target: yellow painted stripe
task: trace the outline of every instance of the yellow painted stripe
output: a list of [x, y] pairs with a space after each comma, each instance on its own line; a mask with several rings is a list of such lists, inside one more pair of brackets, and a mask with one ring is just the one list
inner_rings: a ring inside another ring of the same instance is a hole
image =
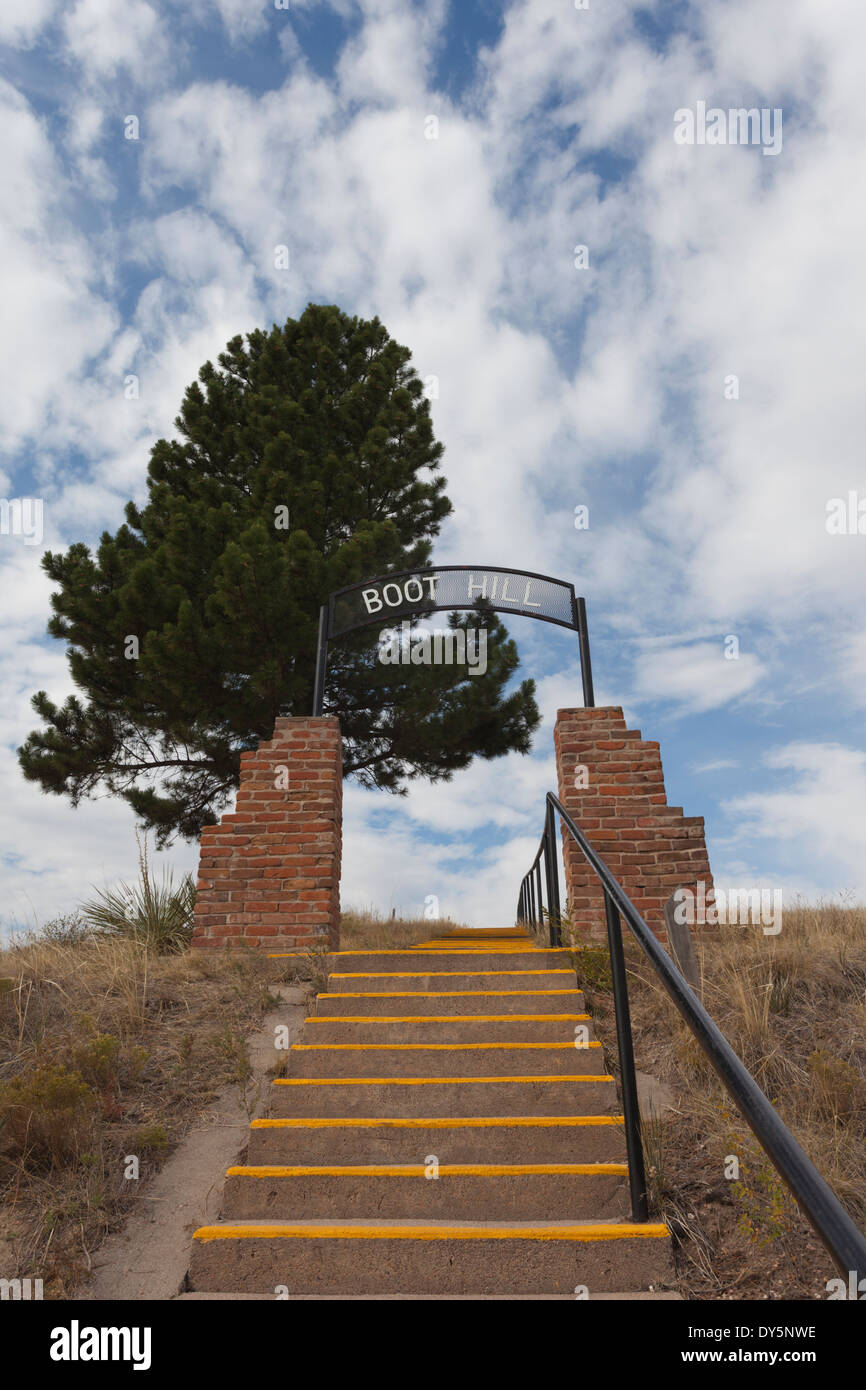
[[[383, 956], [410, 955], [414, 957], [422, 954], [441, 955], [466, 955], [529, 954], [538, 955], [567, 954], [567, 948], [540, 948], [534, 947], [527, 949], [520, 946], [485, 947], [455, 948], [443, 943], [417, 945], [404, 948], [380, 948], [348, 949], [327, 953], [330, 957], [337, 958], [343, 956]], [[278, 953], [283, 957], [292, 956], [308, 958], [311, 952], [294, 951]]]
[[614, 1126], [624, 1127], [624, 1116], [514, 1117], [442, 1117], [420, 1118], [390, 1117], [310, 1117], [270, 1118], [256, 1119], [251, 1122], [251, 1128], [346, 1128], [351, 1127], [374, 1128], [487, 1128], [499, 1126], [514, 1128], [537, 1128]]
[[373, 1077], [349, 1078], [343, 1077], [321, 1078], [276, 1078], [272, 1084], [286, 1086], [355, 1085], [421, 1085], [505, 1083], [570, 1082], [612, 1082], [614, 1077], [607, 1075], [534, 1075], [530, 1076], [470, 1076], [450, 1077], [446, 1076], [426, 1077]]
[[193, 1238], [202, 1242], [233, 1239], [300, 1239], [469, 1240], [567, 1241], [580, 1242], [645, 1238], [669, 1238], [670, 1233], [666, 1225], [649, 1223], [645, 1224], [620, 1223], [561, 1226], [446, 1226], [360, 1226], [280, 1224], [269, 1225], [203, 1226], [196, 1231]]
[[[519, 1042], [495, 1041], [491, 1042], [447, 1043], [352, 1043], [293, 1044], [289, 1051], [320, 1051], [324, 1050], [377, 1051], [416, 1050], [455, 1051], [489, 1049], [506, 1050], [524, 1050], [539, 1049], [550, 1050], [575, 1049], [575, 1041], [565, 1041], [547, 1042], [541, 1041]], [[589, 1041], [586, 1046], [592, 1048], [599, 1048], [602, 1044], [597, 1041]]]
[[[228, 1168], [226, 1175], [260, 1178], [286, 1178], [316, 1176], [353, 1177], [426, 1177], [427, 1169], [424, 1164], [403, 1165], [290, 1166], [267, 1165], [253, 1166], [236, 1166]], [[562, 1176], [567, 1175], [586, 1176], [605, 1175], [622, 1176], [628, 1173], [627, 1165], [619, 1163], [598, 1163], [594, 1164], [518, 1164], [514, 1165], [444, 1164], [438, 1167], [438, 1176], [519, 1176], [540, 1175]]]
[[308, 1016], [305, 1020], [305, 1024], [316, 1023], [422, 1023], [431, 1022], [447, 1024], [500, 1021], [508, 1023], [530, 1021], [561, 1022], [588, 1021], [592, 1017], [587, 1013], [579, 1014], [540, 1014], [464, 1015], [408, 1015], [404, 1016], [374, 1015], [357, 1015], [353, 1016], [323, 1015]]
[[574, 974], [574, 970], [562, 968], [539, 970], [528, 969], [524, 970], [468, 971], [445, 971], [387, 972], [383, 971], [363, 972], [329, 972], [329, 978], [337, 980], [346, 979], [380, 979], [473, 977], [480, 974], [495, 976], [533, 975]]
[[374, 991], [338, 992], [327, 991], [316, 998], [407, 998], [411, 999], [432, 998], [459, 998], [521, 996], [582, 995], [581, 989], [560, 989], [481, 991], [446, 991], [378, 992]]
[[268, 953], [268, 959], [296, 958], [303, 960], [314, 958], [325, 958], [334, 959], [339, 956], [391, 956], [404, 955], [416, 959], [422, 955], [434, 957], [457, 956], [481, 959], [490, 956], [558, 955], [563, 956], [569, 953], [565, 948], [534, 948], [528, 949], [511, 947], [456, 949], [443, 946], [432, 948], [418, 948], [370, 950], [318, 953], [292, 951]]

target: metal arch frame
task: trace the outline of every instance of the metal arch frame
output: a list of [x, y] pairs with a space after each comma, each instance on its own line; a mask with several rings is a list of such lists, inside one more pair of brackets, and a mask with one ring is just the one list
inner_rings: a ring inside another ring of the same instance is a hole
[[[538, 614], [522, 613], [512, 605], [499, 605], [489, 600], [483, 600], [494, 611], [508, 612], [522, 616], [528, 616], [573, 630], [578, 628], [577, 600], [573, 584], [548, 575], [508, 567], [471, 565], [445, 565], [436, 567], [419, 568], [393, 572], [346, 586], [332, 593], [327, 604], [328, 614], [328, 638], [332, 638], [333, 619], [336, 602], [344, 595], [380, 583], [386, 583], [401, 579], [435, 575], [439, 573], [480, 572], [494, 574], [518, 575], [558, 585], [569, 591], [572, 609], [572, 621], [567, 621]], [[455, 611], [475, 608], [477, 600], [463, 604], [426, 602], [419, 600], [418, 611]], [[338, 633], [340, 637], [378, 620], [381, 615], [377, 614], [343, 629]]]
[[[490, 610], [550, 623], [578, 633], [584, 706], [588, 708], [595, 707], [585, 599], [576, 595], [573, 584], [548, 575], [505, 567], [473, 565], [445, 565], [395, 571], [348, 585], [331, 593], [327, 602], [320, 607], [317, 643], [317, 655], [312, 714], [318, 717], [322, 712], [327, 665], [328, 643], [382, 620], [382, 614], [376, 614], [341, 630], [335, 638], [333, 634], [335, 604], [342, 596], [373, 585], [389, 583], [400, 579], [428, 576], [438, 573], [471, 572], [518, 575], [558, 585], [569, 591], [573, 619], [569, 622], [541, 614], [523, 612], [512, 605], [502, 605], [489, 600], [483, 600]], [[443, 611], [466, 611], [475, 608], [480, 600], [474, 602], [441, 604], [419, 601], [417, 608], [409, 611], [421, 614]]]

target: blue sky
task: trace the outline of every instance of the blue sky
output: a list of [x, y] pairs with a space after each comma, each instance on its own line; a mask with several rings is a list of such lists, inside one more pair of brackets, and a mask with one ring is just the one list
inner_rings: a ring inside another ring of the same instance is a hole
[[[570, 579], [588, 601], [598, 703], [623, 704], [631, 725], [660, 740], [670, 802], [706, 817], [711, 862], [719, 885], [780, 887], [788, 894], [866, 897], [866, 633], [863, 620], [866, 536], [828, 533], [827, 502], [865, 489], [863, 364], [866, 206], [860, 130], [860, 60], [866, 12], [852, 0], [714, 0], [714, 4], [541, 1], [381, 0], [221, 0], [192, 8], [145, 0], [6, 0], [0, 13], [3, 213], [0, 496], [44, 498], [44, 547], [0, 534], [5, 637], [0, 654], [3, 797], [0, 836], [5, 923], [41, 921], [136, 867], [132, 815], [107, 799], [72, 809], [21, 780], [14, 752], [35, 722], [28, 699], [40, 687], [58, 701], [71, 691], [62, 646], [44, 636], [50, 586], [39, 569], [40, 554], [118, 527], [127, 497], [143, 500], [149, 446], [172, 429], [184, 388], [232, 335], [299, 314], [310, 299], [381, 320], [439, 386], [431, 406], [454, 510], [435, 554], [439, 562], [513, 565]], [[418, 787], [403, 801], [346, 788], [344, 900], [417, 913], [427, 896], [479, 926], [507, 917], [540, 828], [544, 790], [553, 786], [552, 726], [556, 708], [581, 703], [576, 639], [544, 624], [510, 623], [545, 716], [531, 756], [477, 764], [448, 785]], [[783, 148], [768, 158], [757, 145], [678, 145], [673, 113], [698, 105], [782, 109]], [[178, 869], [195, 866], [196, 848], [178, 843], [164, 856]], [[289, 246], [290, 269], [274, 269], [275, 245]], [[589, 507], [589, 529], [574, 529], [575, 506]], [[139, 376], [139, 399], [126, 398], [127, 375]], [[729, 634], [739, 641], [737, 660], [724, 656]]]

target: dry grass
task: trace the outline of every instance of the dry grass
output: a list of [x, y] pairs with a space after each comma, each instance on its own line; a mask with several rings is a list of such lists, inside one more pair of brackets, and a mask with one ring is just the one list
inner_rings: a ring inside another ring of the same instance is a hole
[[436, 936], [453, 928], [466, 925], [448, 918], [431, 920], [423, 918], [412, 919], [384, 916], [371, 908], [358, 910], [349, 908], [341, 914], [341, 949], [395, 949], [413, 945]]
[[[262, 952], [158, 954], [141, 937], [88, 935], [73, 912], [38, 934], [19, 937], [0, 952], [0, 1277], [42, 1277], [46, 1298], [69, 1298], [90, 1268], [93, 1254], [107, 1234], [118, 1227], [152, 1175], [205, 1108], [228, 1083], [246, 1095], [249, 1077], [247, 1038], [273, 1003], [272, 984], [286, 980], [324, 989], [326, 952], [311, 951], [302, 959], [268, 961]], [[455, 923], [388, 918], [368, 911], [345, 913], [342, 926], [344, 947], [397, 947], [421, 941]], [[139, 1158], [139, 1180], [126, 1177], [130, 1154]]]
[[[866, 1218], [866, 909], [802, 904], [784, 912], [781, 934], [766, 937], [758, 926], [725, 926], [706, 931], [697, 945], [704, 1002], [716, 1023], [778, 1110], [801, 1145], [862, 1227]], [[651, 1124], [646, 1137], [651, 1184], [659, 1208], [679, 1234], [679, 1268], [691, 1297], [785, 1298], [826, 1297], [825, 1281], [834, 1274], [829, 1259], [739, 1115], [648, 963], [626, 933], [637, 1066], [673, 1087], [677, 1110], [663, 1125]], [[613, 1043], [611, 999], [604, 979], [599, 985], [587, 984], [591, 1006], [599, 1015], [606, 1042]], [[739, 1160], [739, 1180], [725, 1175], [732, 1155]]]
[[[41, 1276], [47, 1297], [66, 1297], [89, 1268], [92, 1253], [108, 1232], [117, 1227], [146, 1181], [196, 1117], [226, 1083], [247, 1084], [247, 1037], [271, 1001], [269, 984], [277, 975], [274, 965], [251, 952], [216, 958], [199, 954], [153, 955], [141, 942], [128, 938], [97, 938], [70, 943], [29, 936], [0, 952], [0, 1276]], [[139, 1180], [126, 1177], [128, 1155], [139, 1157]]]
[[[46, 1297], [70, 1297], [103, 1237], [118, 1226], [149, 1177], [223, 1085], [247, 1081], [246, 1040], [271, 1002], [274, 981], [295, 977], [300, 962], [268, 961], [259, 953], [156, 955], [129, 938], [66, 939], [62, 931], [57, 940], [29, 936], [0, 951], [0, 1277], [43, 1277]], [[707, 933], [697, 946], [705, 1004], [811, 1158], [862, 1225], [866, 1210], [866, 910], [822, 905], [788, 910], [779, 937], [764, 936], [759, 928], [726, 926]], [[695, 1298], [821, 1298], [832, 1271], [827, 1257], [763, 1156], [639, 951], [627, 940], [637, 1065], [671, 1086], [677, 1100], [671, 1117], [646, 1125], [645, 1140], [653, 1201], [675, 1232], [678, 1268], [686, 1295]], [[458, 924], [448, 921], [394, 919], [369, 911], [347, 911], [342, 919], [343, 948], [376, 949], [412, 945]], [[593, 943], [574, 958], [612, 1064], [616, 1046], [605, 948]], [[124, 1158], [139, 1156], [141, 1181], [124, 1179]], [[740, 1159], [739, 1181], [725, 1177], [729, 1156]], [[315, 975], [325, 964], [311, 953]]]

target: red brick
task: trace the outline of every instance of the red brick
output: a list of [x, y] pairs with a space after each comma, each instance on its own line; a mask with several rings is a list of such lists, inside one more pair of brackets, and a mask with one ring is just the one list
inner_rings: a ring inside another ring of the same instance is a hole
[[[331, 716], [320, 718], [279, 718], [272, 738], [241, 754], [241, 781], [235, 811], [203, 831], [193, 946], [248, 945], [273, 947], [275, 935], [290, 943], [321, 940], [323, 933], [331, 949], [338, 947], [342, 780], [339, 721]], [[288, 788], [276, 786], [283, 768], [288, 768]]]
[[[626, 729], [623, 712], [618, 706], [592, 709], [559, 710], [554, 735], [560, 798], [656, 933], [664, 939], [663, 906], [672, 892], [701, 876], [712, 887], [702, 817], [685, 817], [681, 808], [667, 806], [659, 743], [641, 738], [640, 731]], [[606, 935], [601, 884], [566, 831], [563, 840], [567, 901], [578, 926], [590, 935]], [[587, 766], [589, 786], [574, 787], [575, 767]]]

